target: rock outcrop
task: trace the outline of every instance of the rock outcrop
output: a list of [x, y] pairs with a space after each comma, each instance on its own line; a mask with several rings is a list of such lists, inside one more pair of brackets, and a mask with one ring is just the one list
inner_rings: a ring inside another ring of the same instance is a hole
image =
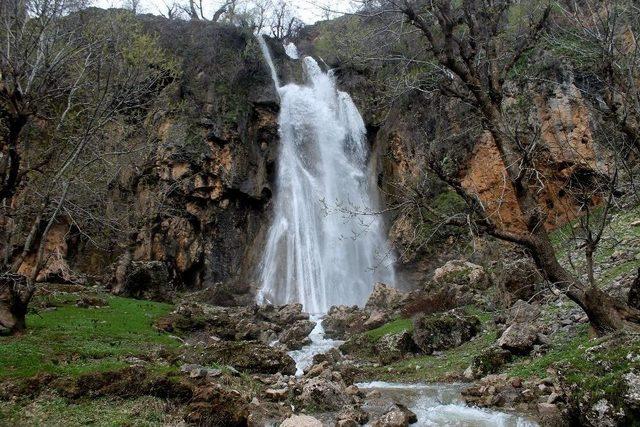
[[480, 331], [480, 323], [479, 319], [473, 316], [464, 315], [454, 310], [449, 312], [436, 314], [417, 316], [414, 320], [413, 340], [420, 350], [426, 354], [431, 354], [435, 351], [440, 351], [459, 346], [473, 337]]

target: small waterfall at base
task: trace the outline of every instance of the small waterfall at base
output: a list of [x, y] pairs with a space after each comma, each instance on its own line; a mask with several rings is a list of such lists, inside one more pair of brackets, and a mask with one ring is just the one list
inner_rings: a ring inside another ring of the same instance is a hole
[[281, 100], [279, 119], [280, 151], [278, 159], [274, 214], [260, 268], [261, 289], [258, 294], [258, 301], [279, 304], [300, 302], [309, 313], [326, 313], [331, 305], [363, 305], [377, 280], [394, 286], [393, 259], [387, 246], [382, 217], [373, 213], [377, 206], [377, 189], [370, 168], [365, 123], [348, 93], [337, 90], [333, 73], [324, 73], [312, 57], [304, 57], [303, 64], [308, 83], [304, 85], [292, 84], [280, 86], [270, 53], [264, 41], [260, 38], [262, 48]]

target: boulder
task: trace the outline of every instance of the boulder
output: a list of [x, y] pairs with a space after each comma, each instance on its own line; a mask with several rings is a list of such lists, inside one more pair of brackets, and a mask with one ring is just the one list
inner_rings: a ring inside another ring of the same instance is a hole
[[215, 425], [236, 426], [247, 425], [248, 413], [248, 400], [237, 391], [231, 390], [227, 387], [217, 384], [208, 384], [198, 388], [194, 391], [193, 396], [187, 408], [188, 412], [184, 420], [191, 424], [200, 425]]
[[409, 425], [417, 422], [417, 415], [403, 405], [397, 404], [395, 408], [389, 411], [376, 420], [371, 423], [371, 427], [406, 427]]
[[508, 314], [507, 323], [532, 323], [536, 322], [539, 318], [541, 311], [540, 307], [536, 304], [532, 304], [522, 300], [517, 300], [509, 310]]
[[378, 281], [374, 286], [374, 288], [365, 305], [365, 310], [372, 312], [390, 313], [398, 311], [402, 306], [406, 296], [398, 290]]
[[322, 423], [317, 419], [311, 416], [307, 415], [294, 415], [284, 420], [280, 425], [280, 427], [322, 427]]
[[171, 301], [173, 290], [173, 285], [171, 282], [167, 265], [160, 261], [132, 261], [118, 266], [116, 270], [115, 282], [112, 288], [112, 292], [116, 294], [132, 298], [153, 300], [156, 301]]
[[342, 427], [363, 425], [369, 421], [369, 414], [359, 407], [357, 406], [353, 406], [344, 409], [339, 412], [337, 418], [337, 425], [344, 426]]
[[261, 320], [264, 320], [284, 328], [289, 326], [296, 321], [301, 320], [309, 320], [309, 314], [303, 311], [303, 306], [299, 303], [293, 303], [279, 306], [269, 305], [260, 306], [256, 314], [257, 318]]
[[498, 346], [515, 354], [527, 354], [532, 350], [537, 338], [538, 331], [536, 327], [527, 323], [514, 323], [507, 328], [499, 339], [498, 342]]
[[368, 318], [363, 325], [364, 330], [369, 330], [377, 328], [381, 326], [390, 320], [389, 314], [385, 312], [379, 310], [375, 310], [370, 314]]
[[514, 260], [504, 261], [502, 267], [497, 275], [497, 298], [500, 304], [504, 307], [510, 307], [516, 300], [529, 300], [535, 295], [537, 285], [543, 282], [543, 278], [538, 271], [532, 260], [527, 258], [518, 258]]
[[204, 348], [199, 363], [204, 365], [213, 363], [225, 365], [229, 365], [238, 370], [251, 373], [274, 374], [278, 373], [287, 374], [294, 374], [296, 371], [294, 360], [283, 351], [279, 349], [257, 341], [218, 341], [211, 344]]
[[368, 313], [356, 306], [349, 306], [341, 305], [339, 306], [332, 306], [322, 322], [323, 327], [325, 331], [326, 336], [333, 339], [346, 339], [348, 335], [364, 331], [364, 324], [369, 317]]
[[352, 402], [352, 398], [346, 392], [344, 383], [332, 379], [326, 378], [323, 374], [312, 378], [304, 382], [301, 393], [298, 397], [302, 405], [316, 408], [320, 410], [332, 411], [341, 409]]
[[469, 316], [459, 313], [456, 309], [448, 312], [428, 315], [419, 315], [414, 320], [413, 340], [419, 349], [426, 354], [431, 354], [435, 351], [445, 350], [451, 348], [456, 347], [471, 339], [480, 331], [481, 323], [477, 317], [473, 316]]
[[483, 351], [473, 359], [467, 371], [465, 371], [465, 376], [469, 379], [477, 379], [485, 376], [485, 375], [498, 372], [502, 366], [510, 361], [512, 357], [512, 355], [510, 351], [497, 347], [489, 347]]
[[291, 325], [291, 326], [280, 333], [279, 338], [280, 343], [286, 346], [290, 350], [296, 350], [301, 348], [310, 342], [309, 335], [315, 327], [316, 323], [309, 320], [298, 320]]
[[406, 354], [411, 353], [417, 350], [416, 346], [413, 340], [410, 332], [405, 331], [398, 333], [385, 335], [379, 339], [375, 345], [374, 350], [382, 364], [388, 364], [402, 359]]
[[434, 271], [433, 279], [437, 284], [460, 285], [474, 289], [483, 290], [489, 287], [491, 282], [483, 267], [464, 260], [453, 260], [448, 262], [443, 266]]

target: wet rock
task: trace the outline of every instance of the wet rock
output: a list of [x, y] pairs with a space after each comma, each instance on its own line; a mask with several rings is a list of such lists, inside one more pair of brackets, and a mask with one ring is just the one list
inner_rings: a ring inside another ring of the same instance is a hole
[[267, 305], [258, 307], [257, 317], [260, 319], [266, 320], [281, 327], [285, 327], [289, 326], [295, 322], [301, 320], [309, 320], [309, 314], [304, 312], [302, 304], [298, 303], [293, 303], [280, 306]]
[[314, 355], [313, 360], [313, 365], [318, 364], [326, 361], [329, 365], [333, 365], [340, 361], [343, 357], [341, 352], [337, 348], [333, 348], [326, 352]]
[[254, 373], [275, 374], [279, 372], [283, 374], [294, 374], [296, 370], [294, 360], [280, 349], [255, 341], [219, 341], [209, 345], [201, 352], [199, 364], [208, 364], [215, 363], [225, 365], [229, 365], [240, 371]]
[[280, 425], [280, 427], [322, 427], [322, 423], [317, 419], [311, 416], [307, 415], [293, 415], [283, 421]]
[[296, 350], [301, 348], [310, 342], [309, 335], [315, 326], [315, 322], [308, 320], [299, 320], [279, 334], [279, 342], [283, 344], [290, 350]]
[[397, 404], [395, 408], [389, 411], [379, 418], [371, 423], [371, 427], [405, 427], [413, 423], [417, 422], [417, 415], [404, 406]]
[[413, 340], [411, 333], [404, 331], [399, 333], [385, 335], [378, 340], [375, 345], [374, 350], [382, 364], [388, 364], [401, 359], [407, 354], [419, 350]]
[[535, 341], [536, 343], [538, 330], [535, 326], [525, 323], [514, 323], [505, 330], [498, 341], [498, 346], [515, 354], [528, 354], [533, 348]]
[[326, 336], [333, 339], [345, 339], [348, 335], [364, 331], [364, 324], [369, 317], [365, 311], [356, 306], [348, 306], [342, 305], [340, 306], [332, 306], [322, 322]]
[[369, 414], [357, 406], [352, 406], [342, 410], [338, 413], [337, 420], [337, 425], [346, 427], [351, 426], [363, 425], [369, 421]]
[[419, 349], [426, 354], [431, 354], [435, 351], [444, 350], [451, 348], [456, 347], [469, 340], [479, 332], [481, 324], [480, 320], [474, 316], [468, 316], [453, 310], [446, 313], [442, 313], [418, 316], [414, 320], [413, 340]]
[[331, 379], [326, 378], [323, 376], [318, 376], [305, 381], [302, 386], [302, 390], [298, 398], [302, 405], [328, 411], [337, 410], [351, 403], [352, 399], [346, 392], [344, 383]]

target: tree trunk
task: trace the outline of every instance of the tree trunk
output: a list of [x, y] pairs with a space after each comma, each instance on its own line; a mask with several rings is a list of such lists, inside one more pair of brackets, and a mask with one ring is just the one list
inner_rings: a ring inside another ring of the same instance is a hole
[[26, 327], [26, 321], [25, 319], [28, 305], [34, 292], [33, 286], [29, 285], [26, 278], [20, 275], [5, 273], [0, 276], [0, 335], [13, 335], [22, 333]]
[[533, 167], [523, 156], [517, 144], [507, 132], [507, 128], [498, 107], [485, 104], [483, 111], [488, 122], [489, 128], [513, 187], [516, 199], [523, 216], [528, 233], [523, 239], [523, 244], [531, 253], [540, 272], [553, 284], [584, 310], [594, 330], [600, 335], [623, 329], [640, 330], [640, 310], [617, 301], [594, 285], [585, 284], [560, 265], [545, 226], [545, 215], [536, 198], [534, 190], [530, 188], [524, 168]]
[[20, 155], [18, 150], [19, 136], [23, 128], [27, 122], [27, 116], [18, 115], [17, 117], [12, 117], [9, 121], [8, 132], [6, 144], [6, 154], [8, 158], [8, 167], [2, 179], [0, 190], [0, 202], [10, 198], [15, 194], [19, 183]]

